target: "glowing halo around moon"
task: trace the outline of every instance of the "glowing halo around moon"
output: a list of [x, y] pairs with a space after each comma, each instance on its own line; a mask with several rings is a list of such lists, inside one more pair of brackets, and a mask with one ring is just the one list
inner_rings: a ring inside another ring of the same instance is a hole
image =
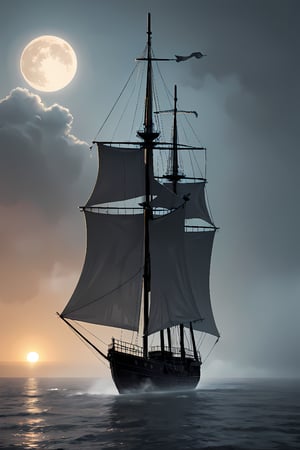
[[39, 354], [37, 352], [31, 351], [33, 352], [29, 352], [26, 357], [27, 361], [31, 363], [36, 363], [39, 359]]
[[47, 92], [51, 92], [59, 90], [68, 85], [75, 76], [77, 69], [77, 58], [73, 49], [69, 43], [59, 37], [47, 35], [43, 35], [32, 40], [24, 49], [21, 55], [20, 62], [20, 70], [26, 82], [32, 87], [37, 90]]

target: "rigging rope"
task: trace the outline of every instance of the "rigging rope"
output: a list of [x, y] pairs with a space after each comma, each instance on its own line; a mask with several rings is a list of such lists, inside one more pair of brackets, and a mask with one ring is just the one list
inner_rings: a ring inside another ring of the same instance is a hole
[[206, 361], [213, 350], [215, 346], [218, 342], [219, 340], [219, 336], [213, 345], [211, 349], [202, 362], [202, 364], [206, 362], [204, 361]]
[[202, 345], [207, 335], [205, 334], [207, 333], [202, 333], [201, 339], [200, 340], [199, 347]]
[[[158, 74], [162, 83], [167, 100], [168, 100], [169, 108], [172, 108], [172, 100], [173, 96], [168, 87], [161, 72], [158, 62], [156, 62], [155, 66]], [[160, 156], [162, 167], [166, 167], [167, 170], [167, 174], [171, 172], [171, 158], [167, 156], [165, 152], [160, 151]], [[155, 114], [156, 117], [158, 121], [161, 133], [162, 140], [166, 140], [166, 134], [164, 128], [164, 123], [162, 119], [161, 121], [160, 114]], [[154, 57], [156, 56], [153, 53]], [[160, 108], [158, 108], [159, 112]], [[163, 177], [164, 173], [162, 173]]]
[[104, 345], [107, 346], [107, 343], [103, 341], [96, 335], [86, 328], [81, 324], [77, 322], [76, 321], [77, 326], [82, 329]]
[[[161, 80], [169, 103], [170, 111], [172, 111], [173, 105], [172, 106], [173, 95], [170, 91], [166, 83], [159, 67], [158, 63], [156, 63], [156, 68]], [[195, 178], [195, 165], [203, 178], [203, 173], [194, 152], [188, 152], [190, 159], [190, 163], [192, 170], [193, 175]], [[184, 118], [191, 131], [199, 145], [202, 146], [201, 141], [195, 131], [185, 113]], [[179, 154], [179, 168], [182, 172], [182, 168], [184, 165], [182, 156], [180, 151]], [[186, 141], [188, 141], [188, 137], [185, 128], [182, 123], [181, 127]], [[171, 169], [171, 159], [169, 158], [168, 162], [167, 171], [169, 172]], [[178, 102], [178, 112], [180, 112], [180, 105]], [[181, 111], [184, 112], [188, 112], [195, 113], [194, 111]], [[206, 172], [206, 164], [205, 166], [205, 174]], [[194, 162], [192, 159], [193, 156]]]
[[112, 135], [112, 136], [111, 140], [113, 141], [115, 137], [116, 133], [121, 122], [127, 109], [130, 102], [132, 96], [136, 88], [136, 83], [134, 83], [134, 84], [131, 91], [130, 95], [129, 95], [126, 103], [121, 114], [117, 123], [115, 126], [114, 131]]
[[[75, 335], [76, 337], [80, 339], [83, 344], [89, 349], [104, 366], [108, 369], [110, 369], [109, 365], [103, 360], [96, 351], [96, 350], [91, 347], [84, 339], [71, 328], [69, 328]], [[97, 336], [93, 335], [94, 334], [88, 331], [90, 330], [87, 330], [81, 325], [77, 323], [77, 325], [84, 329], [91, 334], [97, 339], [101, 341], [103, 343]]]
[[137, 63], [136, 63], [132, 71], [129, 76], [129, 77], [120, 93], [112, 107], [109, 113], [103, 123], [100, 127], [93, 140], [94, 142], [99, 134], [100, 134], [108, 120], [116, 106], [120, 98], [124, 92], [128, 85], [138, 65]]
[[[145, 69], [144, 65], [140, 65], [137, 67], [144, 67], [144, 70], [142, 71], [140, 69], [138, 70], [135, 84], [136, 86], [139, 76], [140, 78], [140, 82], [138, 91], [137, 100], [134, 112], [132, 123], [129, 136], [129, 141], [132, 134], [133, 134], [133, 130], [136, 119], [139, 102], [139, 101], [141, 97], [141, 92], [143, 79], [145, 75]], [[142, 124], [142, 120], [141, 118], [141, 122]]]

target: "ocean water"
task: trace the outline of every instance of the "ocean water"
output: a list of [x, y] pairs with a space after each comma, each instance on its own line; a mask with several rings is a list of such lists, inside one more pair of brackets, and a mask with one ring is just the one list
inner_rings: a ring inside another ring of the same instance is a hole
[[17, 449], [87, 450], [100, 449], [122, 449], [147, 450], [158, 449], [175, 450], [194, 449], [239, 450], [300, 449], [300, 382], [285, 380], [236, 380], [201, 382], [199, 390], [188, 392], [153, 393], [118, 395], [106, 380], [86, 379], [0, 378], [0, 448], [8, 450]]

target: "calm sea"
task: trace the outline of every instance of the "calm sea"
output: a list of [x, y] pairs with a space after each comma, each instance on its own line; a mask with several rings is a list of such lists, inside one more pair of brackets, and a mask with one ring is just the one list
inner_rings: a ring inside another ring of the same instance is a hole
[[87, 379], [0, 378], [0, 449], [50, 449], [54, 450], [131, 449], [141, 450], [160, 449], [172, 450], [195, 449], [241, 450], [300, 449], [300, 382], [293, 381], [257, 380], [213, 381], [200, 383], [201, 389], [191, 392], [129, 395], [119, 396], [107, 381]]

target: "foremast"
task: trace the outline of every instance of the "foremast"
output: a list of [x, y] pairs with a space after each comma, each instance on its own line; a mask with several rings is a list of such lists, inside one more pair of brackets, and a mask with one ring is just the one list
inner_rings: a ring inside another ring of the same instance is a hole
[[149, 312], [149, 303], [151, 287], [151, 265], [150, 252], [149, 229], [149, 223], [152, 217], [151, 199], [150, 182], [153, 164], [153, 149], [155, 145], [154, 141], [160, 134], [154, 131], [153, 116], [153, 97], [152, 74], [152, 59], [151, 38], [152, 34], [151, 29], [151, 16], [148, 12], [147, 39], [147, 72], [146, 91], [144, 115], [144, 127], [143, 131], [138, 132], [138, 136], [143, 139], [145, 170], [145, 201], [143, 205], [144, 209], [144, 268], [143, 305], [144, 312], [143, 316], [144, 320], [143, 337], [143, 354], [144, 358], [148, 358], [148, 334]]

